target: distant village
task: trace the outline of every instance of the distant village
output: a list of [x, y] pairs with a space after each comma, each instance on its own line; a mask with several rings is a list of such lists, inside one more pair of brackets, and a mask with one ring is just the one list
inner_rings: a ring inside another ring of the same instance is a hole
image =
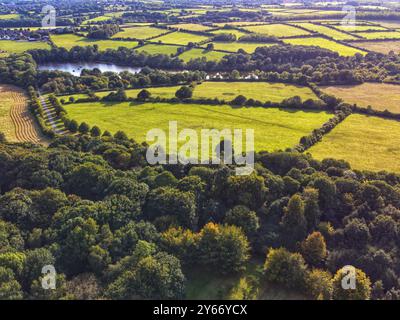
[[[0, 40], [28, 41], [49, 41], [50, 36], [49, 35], [49, 29], [38, 29], [32, 30], [28, 28], [20, 28], [4, 29], [0, 28]], [[53, 29], [50, 32], [56, 34], [60, 33], [71, 32], [73, 28], [65, 27]]]

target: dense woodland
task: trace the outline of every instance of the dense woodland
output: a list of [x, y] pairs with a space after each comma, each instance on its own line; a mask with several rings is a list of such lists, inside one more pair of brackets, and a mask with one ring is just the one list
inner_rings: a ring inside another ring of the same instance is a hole
[[[148, 167], [144, 158], [146, 147], [126, 138], [122, 132], [113, 137], [67, 136], [55, 139], [49, 149], [30, 145], [1, 145], [0, 248], [1, 276], [0, 297], [5, 298], [144, 298], [181, 298], [185, 296], [185, 275], [187, 268], [201, 267], [213, 273], [233, 274], [242, 270], [251, 257], [265, 260], [262, 279], [299, 291], [310, 298], [363, 299], [367, 298], [398, 299], [400, 263], [398, 256], [400, 217], [400, 175], [353, 171], [346, 162], [329, 159], [319, 162], [304, 154], [292, 153], [262, 153], [257, 155], [256, 172], [249, 176], [234, 176], [233, 167], [223, 166], [208, 167], [175, 165]], [[40, 270], [44, 262], [55, 265], [59, 273], [57, 290], [45, 291], [40, 286]], [[341, 290], [339, 269], [348, 263], [357, 267], [358, 286], [356, 291]]]

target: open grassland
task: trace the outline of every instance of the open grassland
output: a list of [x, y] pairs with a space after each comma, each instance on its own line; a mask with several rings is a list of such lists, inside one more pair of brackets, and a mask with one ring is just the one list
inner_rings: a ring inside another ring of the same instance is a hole
[[350, 85], [321, 87], [322, 90], [327, 93], [335, 96], [350, 104], [356, 104], [361, 107], [366, 107], [371, 105], [373, 109], [383, 111], [386, 109], [394, 113], [400, 113], [400, 85], [375, 83], [364, 83], [360, 85]]
[[226, 25], [239, 27], [242, 26], [255, 25], [259, 25], [260, 23], [261, 22], [257, 22], [251, 21], [253, 22], [247, 21], [235, 21], [231, 22], [226, 22], [218, 23], [214, 23], [212, 24], [218, 27], [222, 27]]
[[366, 39], [400, 39], [400, 30], [399, 32], [393, 31], [387, 31], [389, 32], [383, 31], [385, 32], [360, 32], [356, 34]]
[[326, 26], [319, 25], [311, 23], [294, 23], [294, 25], [300, 26], [304, 28], [313, 32], [316, 32], [336, 40], [355, 40], [358, 38], [353, 36], [333, 29]]
[[159, 37], [152, 39], [152, 41], [157, 42], [159, 42], [169, 44], [187, 45], [190, 42], [196, 43], [209, 39], [209, 37], [205, 36], [188, 33], [178, 31], [178, 32], [169, 33], [169, 34]]
[[248, 34], [239, 30], [233, 29], [219, 29], [217, 30], [211, 31], [211, 33], [215, 34], [215, 35], [223, 33], [224, 34], [234, 34], [237, 38], [238, 39], [243, 36]]
[[219, 99], [223, 99], [227, 101], [233, 100], [237, 95], [243, 95], [248, 98], [252, 98], [263, 102], [267, 101], [280, 102], [284, 99], [298, 95], [304, 100], [311, 99], [319, 100], [309, 87], [306, 87], [280, 83], [254, 82], [204, 82], [200, 85], [196, 86], [193, 95], [194, 98], [205, 99], [218, 97]]
[[0, 14], [0, 20], [6, 20], [17, 19], [21, 16], [18, 14]]
[[395, 29], [400, 29], [400, 21], [391, 21], [389, 20], [381, 21], [377, 20], [379, 21], [373, 21], [374, 23], [378, 23], [380, 25], [384, 27]]
[[[258, 47], [266, 47], [274, 45], [274, 44], [269, 43], [265, 43], [235, 42], [212, 42], [213, 45], [215, 50], [219, 50], [224, 51], [235, 53], [240, 49], [244, 50], [245, 52], [250, 54], [254, 52]], [[204, 47], [206, 46], [205, 44]]]
[[[193, 99], [211, 99], [218, 98], [222, 100], [231, 101], [238, 95], [242, 94], [248, 98], [252, 98], [263, 102], [267, 101], [280, 102], [284, 99], [299, 95], [303, 101], [309, 99], [318, 100], [318, 97], [313, 93], [311, 89], [307, 87], [281, 83], [255, 82], [204, 82], [195, 86], [193, 93]], [[166, 87], [157, 87], [145, 88], [151, 93], [153, 97], [173, 98], [180, 86], [168, 86]], [[127, 97], [136, 98], [138, 93], [143, 89], [131, 89], [126, 91]], [[109, 94], [112, 91], [105, 91], [101, 92], [95, 92], [96, 95], [101, 98]], [[87, 98], [87, 94], [77, 94], [72, 95], [76, 100], [82, 98]], [[60, 96], [58, 99], [68, 101], [70, 95], [66, 96]]]
[[168, 26], [177, 29], [183, 30], [194, 31], [206, 31], [212, 29], [211, 27], [199, 24], [189, 23], [181, 23], [183, 24], [178, 24], [170, 25]]
[[372, 31], [383, 31], [387, 30], [385, 27], [373, 25], [334, 25], [336, 26], [332, 26], [336, 29], [349, 32], [353, 32]]
[[148, 44], [147, 45], [140, 47], [139, 46], [136, 50], [140, 52], [146, 52], [150, 54], [161, 54], [172, 55], [177, 53], [178, 46], [170, 45], [169, 45]]
[[284, 42], [290, 44], [295, 45], [312, 46], [316, 46], [327, 49], [337, 52], [342, 56], [352, 56], [357, 53], [366, 54], [366, 52], [362, 50], [354, 48], [338, 43], [334, 41], [323, 38], [317, 37], [313, 37], [309, 38], [303, 38], [289, 39], [285, 39]]
[[107, 49], [117, 49], [120, 47], [135, 48], [138, 44], [138, 42], [132, 41], [127, 41], [105, 40], [98, 40], [90, 39], [82, 37], [72, 34], [62, 34], [60, 35], [51, 35], [51, 39], [57, 47], [63, 47], [69, 50], [70, 49], [75, 46], [81, 46], [98, 45], [99, 50], [103, 51]]
[[168, 30], [162, 29], [146, 26], [138, 26], [140, 27], [135, 27], [125, 28], [120, 32], [116, 33], [112, 38], [132, 38], [142, 40], [148, 39], [154, 37], [156, 37], [167, 32], [168, 32]]
[[95, 24], [101, 22], [106, 22], [112, 19], [112, 17], [110, 16], [102, 15], [104, 16], [100, 16], [90, 19], [86, 20], [81, 24], [84, 25], [91, 24]]
[[353, 43], [355, 45], [361, 49], [364, 49], [368, 50], [385, 54], [387, 54], [391, 51], [395, 52], [396, 53], [400, 53], [400, 40], [396, 41], [374, 41], [372, 42], [370, 41]]
[[8, 141], [13, 142], [29, 142], [38, 143], [45, 142], [36, 123], [28, 109], [27, 99], [23, 91], [17, 87], [6, 85], [0, 85], [0, 132], [4, 133]]
[[20, 41], [4, 40], [0, 40], [0, 51], [4, 51], [7, 53], [21, 53], [28, 50], [39, 49], [49, 49], [51, 48], [49, 44], [45, 42], [33, 41]]
[[137, 104], [132, 102], [110, 103], [97, 102], [93, 103], [72, 104], [65, 106], [69, 116], [79, 122], [85, 121], [92, 126], [97, 125], [104, 130], [108, 130], [113, 133], [119, 130], [125, 131], [129, 136], [139, 142], [145, 141], [147, 132], [154, 128], [159, 128], [167, 132], [169, 127], [169, 121], [177, 121], [178, 129], [189, 128], [196, 130], [200, 134], [200, 129], [254, 129], [255, 139], [254, 147], [256, 151], [265, 150], [271, 151], [283, 149], [296, 145], [301, 137], [308, 134], [314, 129], [319, 127], [333, 115], [324, 112], [283, 110], [273, 108], [251, 107], [243, 107], [239, 108], [226, 105], [216, 106], [189, 104], [150, 103]]
[[258, 33], [277, 37], [283, 37], [296, 36], [307, 35], [310, 33], [306, 31], [295, 27], [282, 24], [266, 24], [268, 25], [252, 26], [247, 26], [242, 28], [246, 30], [254, 33]]
[[400, 123], [397, 121], [356, 114], [351, 115], [328, 134], [323, 137], [322, 141], [313, 146], [309, 151], [316, 159], [323, 159], [327, 157], [348, 160], [354, 169], [379, 171], [384, 170], [395, 172], [400, 172]]
[[179, 58], [186, 62], [187, 62], [193, 59], [202, 58], [206, 58], [207, 60], [214, 61], [218, 61], [222, 59], [227, 53], [216, 51], [208, 51], [201, 49], [196, 48], [186, 51], [180, 55], [179, 54]]

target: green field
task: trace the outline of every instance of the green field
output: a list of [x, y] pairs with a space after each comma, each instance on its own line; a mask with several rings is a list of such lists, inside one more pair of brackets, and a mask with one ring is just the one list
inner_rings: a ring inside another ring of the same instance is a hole
[[367, 107], [371, 105], [373, 109], [383, 111], [386, 109], [394, 113], [400, 113], [400, 85], [379, 83], [364, 83], [359, 85], [349, 85], [335, 86], [321, 87], [322, 90], [327, 93], [335, 96], [350, 104], [356, 104], [361, 107]]
[[141, 47], [138, 47], [136, 50], [140, 52], [142, 51], [151, 54], [164, 54], [169, 55], [176, 54], [179, 47], [178, 46], [170, 45], [162, 45], [152, 44], [148, 44]]
[[334, 25], [336, 26], [332, 26], [336, 29], [349, 32], [358, 32], [374, 30], [381, 31], [387, 30], [387, 29], [381, 26], [369, 25], [353, 25], [355, 26], [349, 25]]
[[176, 29], [192, 31], [206, 31], [212, 29], [211, 27], [202, 25], [201, 24], [187, 23], [184, 23], [180, 24], [168, 25], [168, 26]]
[[292, 24], [300, 26], [308, 30], [319, 33], [323, 35], [327, 36], [336, 40], [356, 40], [357, 38], [353, 36], [333, 29], [328, 27], [311, 23], [294, 23]]
[[168, 32], [168, 30], [162, 29], [146, 26], [142, 26], [138, 27], [135, 27], [125, 28], [120, 32], [119, 32], [112, 37], [115, 38], [131, 38], [136, 39], [143, 40], [158, 36], [167, 32]]
[[153, 128], [168, 130], [169, 121], [178, 121], [178, 129], [189, 128], [199, 131], [204, 128], [217, 129], [254, 129], [255, 137], [255, 147], [256, 151], [265, 150], [278, 150], [296, 145], [301, 137], [308, 134], [314, 129], [319, 127], [333, 115], [324, 112], [283, 110], [273, 108], [251, 107], [245, 107], [239, 108], [226, 105], [222, 106], [216, 106], [189, 104], [147, 103], [140, 104], [131, 102], [113, 103], [95, 102], [97, 103], [87, 103], [66, 105], [65, 107], [70, 117], [79, 121], [85, 121], [91, 125], [97, 125], [104, 130], [108, 130], [114, 133], [119, 130], [123, 130], [131, 137], [140, 142], [145, 141], [146, 133]]
[[138, 42], [132, 41], [127, 41], [105, 40], [95, 40], [82, 37], [72, 34], [62, 34], [60, 35], [51, 35], [51, 39], [57, 47], [63, 47], [69, 50], [70, 49], [75, 46], [82, 46], [97, 45], [101, 51], [108, 49], [117, 49], [120, 47], [135, 48], [138, 44]]
[[334, 51], [338, 52], [341, 56], [352, 56], [357, 53], [366, 54], [366, 52], [359, 49], [357, 49], [344, 45], [338, 43], [324, 38], [316, 37], [310, 38], [303, 38], [289, 39], [285, 39], [284, 42], [290, 44], [295, 45], [312, 46], [316, 46]]
[[228, 34], [232, 34], [236, 35], [237, 39], [238, 39], [242, 36], [247, 35], [247, 33], [245, 33], [239, 30], [233, 29], [219, 29], [217, 30], [211, 31], [211, 33], [216, 34], [222, 34], [220, 33]]
[[28, 50], [39, 49], [46, 49], [50, 50], [51, 47], [48, 43], [36, 41], [22, 41], [4, 40], [0, 40], [0, 53], [1, 51], [5, 51], [8, 53], [21, 53]]
[[204, 57], [208, 60], [214, 61], [218, 61], [222, 59], [227, 53], [216, 51], [206, 51], [202, 49], [194, 48], [193, 49], [186, 51], [180, 55], [179, 54], [179, 58], [186, 62], [190, 61], [191, 59], [202, 58]]
[[86, 20], [81, 24], [84, 25], [91, 24], [95, 24], [99, 22], [103, 22], [111, 20], [112, 18], [111, 16], [107, 16], [103, 15], [105, 16], [100, 16], [87, 20]]
[[18, 14], [0, 14], [0, 20], [6, 20], [17, 19], [21, 16]]
[[177, 31], [157, 38], [152, 39], [152, 41], [157, 42], [159, 42], [169, 44], [187, 45], [190, 42], [196, 43], [209, 39], [209, 37], [182, 32]]
[[[193, 99], [212, 99], [217, 98], [229, 101], [233, 100], [236, 96], [241, 94], [247, 97], [264, 102], [268, 100], [276, 103], [280, 102], [284, 99], [292, 97], [297, 95], [301, 97], [303, 101], [310, 99], [318, 100], [317, 96], [307, 87], [281, 83], [255, 82], [213, 82], [204, 82], [195, 86], [193, 93]], [[166, 87], [158, 87], [146, 88], [150, 93], [151, 91], [153, 97], [171, 98], [175, 97], [175, 93], [181, 86], [168, 86]], [[126, 91], [127, 96], [135, 98], [142, 89], [131, 89]], [[108, 95], [111, 91], [95, 92], [95, 94], [100, 98]], [[75, 99], [86, 98], [87, 94], [77, 94], [73, 95]], [[58, 97], [61, 99], [69, 100], [69, 96]]]
[[266, 24], [268, 25], [251, 26], [247, 26], [242, 28], [250, 32], [264, 34], [277, 37], [285, 37], [294, 36], [307, 35], [310, 33], [306, 31], [293, 26], [289, 26], [281, 24]]
[[366, 39], [400, 39], [400, 32], [393, 31], [389, 31], [387, 32], [362, 32], [356, 33], [360, 36], [361, 36]]
[[[265, 43], [256, 43], [236, 42], [212, 42], [213, 45], [215, 50], [220, 50], [235, 53], [240, 49], [242, 49], [247, 53], [251, 54], [252, 53], [259, 47], [266, 47], [274, 45], [275, 44]], [[206, 46], [205, 44], [204, 47]]]
[[400, 123], [397, 121], [384, 119], [376, 117], [370, 117], [363, 115], [355, 114], [350, 116], [329, 133], [323, 137], [322, 141], [313, 146], [309, 151], [314, 157], [321, 160], [328, 157], [346, 160], [350, 162], [352, 168], [363, 170], [371, 170], [375, 171], [386, 170], [393, 172], [400, 172], [400, 163], [398, 160], [400, 156]]

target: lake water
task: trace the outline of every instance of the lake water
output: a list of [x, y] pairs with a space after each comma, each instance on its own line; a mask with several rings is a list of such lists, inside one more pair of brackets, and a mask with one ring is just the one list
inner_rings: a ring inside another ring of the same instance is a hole
[[69, 72], [75, 76], [80, 76], [82, 69], [90, 69], [98, 68], [101, 72], [105, 72], [109, 71], [118, 73], [124, 71], [128, 71], [132, 73], [136, 73], [140, 72], [141, 68], [137, 68], [120, 66], [112, 64], [98, 63], [50, 63], [46, 64], [37, 65], [39, 70], [48, 70], [52, 71], [56, 70], [65, 72]]

